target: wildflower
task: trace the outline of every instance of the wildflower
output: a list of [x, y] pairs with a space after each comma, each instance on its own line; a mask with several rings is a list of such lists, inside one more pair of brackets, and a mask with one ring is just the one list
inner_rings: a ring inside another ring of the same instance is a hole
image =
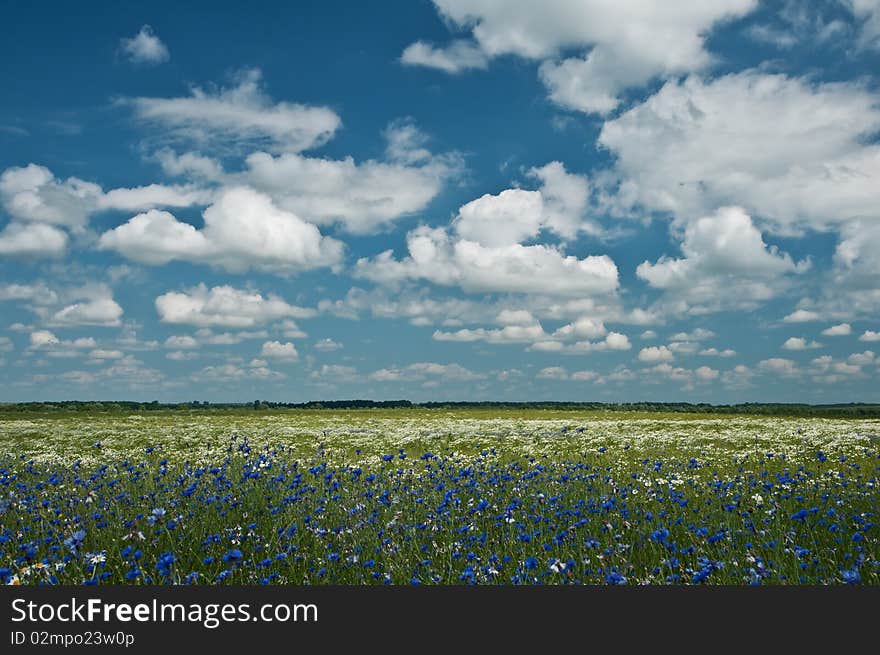
[[223, 555], [222, 560], [228, 563], [232, 563], [240, 561], [243, 557], [242, 551], [236, 548], [233, 548]]

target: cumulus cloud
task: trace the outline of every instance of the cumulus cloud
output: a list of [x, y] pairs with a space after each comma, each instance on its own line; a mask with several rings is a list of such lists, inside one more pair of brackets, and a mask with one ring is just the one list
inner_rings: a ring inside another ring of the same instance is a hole
[[500, 246], [485, 246], [477, 242], [453, 237], [446, 229], [422, 226], [407, 234], [408, 257], [401, 260], [394, 259], [392, 251], [386, 251], [371, 259], [365, 258], [358, 260], [355, 275], [385, 284], [395, 284], [407, 279], [424, 279], [441, 286], [458, 286], [469, 292], [490, 292], [535, 293], [559, 296], [584, 296], [613, 293], [618, 287], [618, 270], [608, 255], [590, 256], [583, 259], [564, 254], [560, 248], [543, 244], [526, 246], [519, 244]]
[[117, 326], [121, 324], [121, 317], [123, 313], [121, 306], [112, 299], [113, 298], [97, 298], [81, 302], [74, 303], [63, 308], [53, 315], [51, 321], [52, 325], [71, 326]]
[[540, 370], [536, 375], [536, 379], [555, 380], [569, 380], [569, 375], [566, 369], [558, 366], [553, 367], [547, 367]]
[[484, 246], [495, 247], [521, 243], [537, 236], [544, 229], [567, 239], [573, 239], [579, 231], [597, 233], [600, 229], [587, 220], [585, 215], [590, 194], [589, 182], [586, 177], [567, 172], [562, 162], [555, 161], [528, 171], [528, 176], [540, 181], [539, 189], [533, 191], [516, 188], [504, 190], [497, 195], [487, 194], [462, 206], [452, 224], [453, 228], [461, 239], [477, 242]]
[[31, 163], [23, 167], [9, 167], [0, 176], [0, 201], [7, 212], [15, 219], [78, 228], [83, 227], [103, 191], [98, 185], [73, 177], [63, 180], [57, 179], [48, 168]]
[[638, 266], [636, 273], [652, 287], [664, 290], [672, 302], [679, 302], [695, 314], [726, 308], [748, 308], [774, 297], [787, 285], [785, 275], [805, 272], [810, 267], [809, 259], [795, 263], [790, 256], [765, 243], [761, 234], [745, 211], [737, 207], [725, 207], [712, 214], [688, 223], [685, 228], [681, 246], [683, 257], [675, 259], [663, 256], [654, 264], [646, 261]]
[[811, 341], [801, 337], [790, 337], [783, 343], [782, 348], [786, 350], [791, 350], [795, 351], [813, 349], [821, 348], [821, 344], [815, 341]]
[[799, 309], [783, 317], [783, 321], [787, 323], [794, 323], [813, 322], [821, 320], [821, 315], [814, 311], [802, 309]]
[[271, 369], [265, 366], [238, 366], [233, 364], [206, 366], [198, 372], [192, 375], [192, 379], [197, 382], [205, 381], [223, 383], [231, 383], [237, 386], [244, 380], [278, 381], [287, 377], [282, 373]]
[[313, 380], [319, 380], [323, 381], [328, 380], [336, 382], [351, 382], [360, 378], [355, 368], [350, 366], [333, 364], [332, 365], [324, 364], [320, 368], [311, 372], [309, 377]]
[[547, 336], [540, 324], [536, 321], [530, 325], [508, 325], [498, 329], [487, 329], [483, 328], [471, 329], [462, 329], [455, 331], [448, 331], [436, 330], [432, 336], [434, 340], [441, 341], [467, 342], [482, 341], [495, 344], [531, 343], [542, 339]]
[[[693, 3], [682, 0], [667, 1], [660, 5], [649, 2], [607, 2], [603, 0], [553, 0], [537, 3], [527, 1], [499, 3], [492, 0], [433, 0], [438, 12], [453, 29], [470, 31], [473, 40], [460, 39], [440, 48], [420, 41], [409, 46], [402, 55], [405, 63], [428, 66], [454, 73], [470, 68], [483, 68], [487, 59], [507, 55], [542, 61], [540, 75], [553, 101], [567, 108], [588, 112], [606, 113], [618, 106], [620, 94], [627, 88], [642, 85], [654, 78], [675, 75], [707, 67], [713, 60], [704, 47], [705, 36], [719, 21], [744, 15], [757, 5], [756, 0], [721, 0], [710, 3]], [[584, 54], [559, 60], [559, 54], [577, 51]]]
[[307, 318], [314, 315], [314, 310], [291, 305], [279, 297], [272, 295], [265, 296], [254, 291], [236, 289], [230, 286], [216, 286], [209, 289], [206, 285], [200, 284], [184, 292], [168, 292], [156, 298], [155, 305], [160, 318], [163, 322], [207, 327], [216, 326], [238, 328], [248, 328], [287, 318]]
[[169, 337], [164, 341], [164, 346], [169, 349], [180, 350], [195, 349], [200, 347], [200, 342], [190, 335], [174, 335]]
[[293, 363], [299, 361], [299, 354], [294, 344], [290, 342], [282, 343], [278, 341], [270, 341], [263, 344], [261, 350], [261, 356], [266, 358], [289, 363]]
[[851, 334], [851, 328], [850, 324], [846, 323], [843, 323], [831, 326], [822, 331], [822, 334], [826, 336], [847, 336]]
[[641, 349], [638, 356], [639, 361], [648, 363], [661, 362], [668, 362], [673, 360], [674, 356], [667, 346], [652, 346]]
[[760, 361], [758, 367], [763, 372], [770, 373], [786, 377], [795, 377], [800, 373], [795, 362], [789, 359], [783, 358], [771, 358]]
[[846, 317], [864, 314], [873, 317], [880, 302], [880, 222], [860, 220], [847, 223], [841, 230], [839, 242], [835, 250], [829, 283], [825, 285], [824, 293], [818, 304], [827, 315]]
[[402, 217], [423, 210], [440, 191], [446, 181], [458, 175], [462, 168], [461, 158], [455, 153], [433, 154], [424, 147], [425, 137], [410, 120], [393, 121], [384, 132], [388, 145], [385, 159], [357, 162], [350, 156], [343, 159], [308, 157], [290, 151], [276, 156], [266, 152], [255, 152], [245, 159], [245, 171], [230, 177], [230, 181], [243, 183], [269, 195], [278, 206], [318, 224], [339, 224], [347, 231], [357, 234], [371, 233]]
[[171, 98], [145, 97], [132, 98], [122, 101], [133, 109], [135, 117], [142, 122], [162, 128], [165, 137], [223, 151], [232, 148], [247, 148], [263, 147], [273, 151], [297, 152], [320, 146], [332, 137], [341, 124], [339, 116], [329, 108], [284, 102], [273, 102], [262, 88], [262, 73], [257, 69], [247, 69], [238, 73], [234, 86], [213, 91], [195, 87], [188, 96]]
[[615, 351], [623, 351], [630, 350], [632, 346], [627, 336], [617, 332], [608, 332], [604, 339], [597, 341], [583, 340], [567, 343], [557, 338], [555, 332], [552, 339], [536, 342], [528, 350], [543, 352], [551, 352], [572, 355], [586, 355], [594, 352]]
[[401, 368], [396, 367], [384, 368], [375, 371], [369, 375], [370, 379], [380, 382], [420, 381], [431, 380], [466, 381], [485, 379], [485, 374], [474, 372], [458, 364], [443, 364], [432, 362], [417, 362]]
[[58, 258], [64, 255], [68, 242], [68, 235], [63, 231], [53, 226], [41, 223], [9, 223], [0, 233], [0, 255], [27, 258]]
[[185, 207], [210, 203], [211, 192], [192, 185], [171, 185], [153, 184], [137, 187], [112, 189], [106, 192], [97, 184], [72, 177], [63, 180], [56, 177], [47, 167], [31, 163], [26, 166], [6, 168], [0, 177], [0, 203], [12, 217], [18, 221], [59, 226], [80, 232], [86, 225], [90, 216], [98, 211], [136, 211], [154, 207]]
[[603, 126], [598, 141], [616, 157], [615, 169], [620, 183], [616, 198], [623, 212], [639, 205], [649, 210], [669, 212], [688, 220], [711, 212], [721, 205], [738, 205], [763, 219], [773, 229], [788, 233], [808, 227], [822, 229], [854, 218], [879, 217], [880, 147], [870, 137], [880, 129], [880, 106], [874, 93], [857, 82], [814, 83], [807, 79], [768, 74], [751, 70], [706, 81], [697, 77], [666, 83], [657, 93]]
[[121, 325], [121, 319], [123, 315], [123, 308], [114, 300], [112, 290], [103, 284], [89, 285], [66, 292], [67, 299], [75, 301], [68, 303], [47, 317], [48, 325], [62, 327], [85, 326], [93, 326], [112, 327]]
[[318, 341], [314, 344], [314, 348], [319, 351], [324, 352], [332, 352], [343, 348], [343, 344], [333, 340], [329, 338], [325, 338]]
[[137, 64], [148, 64], [153, 65], [165, 62], [170, 59], [170, 54], [166, 46], [149, 25], [144, 25], [134, 37], [121, 39], [120, 44], [121, 50], [130, 61]]
[[673, 341], [702, 341], [715, 336], [715, 333], [704, 328], [698, 327], [689, 332], [681, 332], [674, 334], [669, 338]]
[[714, 347], [710, 347], [699, 352], [700, 355], [704, 356], [731, 357], [736, 356], [736, 351], [732, 349], [724, 349], [720, 350]]
[[274, 205], [269, 197], [245, 187], [226, 189], [203, 214], [204, 226], [201, 230], [179, 220], [168, 212], [154, 209], [134, 217], [124, 224], [102, 234], [98, 242], [99, 249], [116, 251], [127, 258], [143, 264], [160, 265], [176, 260], [204, 263], [233, 272], [243, 272], [252, 268], [284, 274], [321, 267], [339, 265], [344, 248], [341, 242], [322, 235], [317, 227]]
[[880, 331], [867, 330], [859, 337], [859, 341], [866, 342], [876, 342], [880, 341]]

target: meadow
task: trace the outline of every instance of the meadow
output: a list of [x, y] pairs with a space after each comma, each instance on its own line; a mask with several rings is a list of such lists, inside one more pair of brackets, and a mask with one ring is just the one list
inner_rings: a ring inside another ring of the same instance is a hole
[[401, 409], [350, 411], [313, 410], [0, 413], [0, 580], [8, 584], [453, 584], [880, 584], [877, 512], [880, 507], [880, 420], [665, 413]]

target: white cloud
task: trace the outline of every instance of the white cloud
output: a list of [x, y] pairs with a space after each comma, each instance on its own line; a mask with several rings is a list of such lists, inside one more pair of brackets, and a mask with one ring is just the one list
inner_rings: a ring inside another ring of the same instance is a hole
[[[605, 0], [547, 0], [538, 4], [527, 0], [500, 3], [493, 0], [433, 0], [438, 12], [453, 29], [470, 31], [474, 41], [456, 40], [444, 49], [416, 41], [404, 53], [407, 63], [424, 65], [452, 72], [485, 66], [483, 59], [509, 55], [546, 62], [541, 66], [541, 77], [553, 100], [562, 106], [583, 111], [605, 113], [617, 107], [619, 94], [626, 88], [642, 85], [656, 77], [674, 75], [707, 67], [713, 61], [704, 48], [705, 37], [718, 22], [745, 14], [757, 4], [754, 0], [719, 0], [709, 3], [694, 3], [683, 0], [668, 0], [661, 5], [650, 2], [609, 2]], [[573, 50], [587, 54], [557, 61], [558, 54]]]
[[240, 72], [233, 87], [218, 89], [215, 93], [195, 86], [189, 96], [172, 98], [140, 97], [126, 100], [140, 121], [162, 128], [164, 136], [224, 150], [236, 147], [264, 147], [274, 151], [278, 150], [297, 152], [320, 146], [332, 137], [341, 124], [339, 116], [329, 108], [283, 102], [273, 103], [262, 88], [260, 70], [248, 69]]
[[172, 176], [186, 176], [209, 181], [215, 181], [221, 179], [224, 175], [224, 170], [219, 161], [211, 157], [205, 156], [197, 152], [190, 151], [178, 153], [168, 148], [162, 148], [155, 153], [154, 157], [166, 174]]
[[854, 353], [848, 356], [847, 361], [850, 364], [857, 366], [866, 366], [876, 362], [876, 356], [874, 352], [870, 350], [867, 350], [860, 353]]
[[0, 201], [10, 216], [18, 220], [61, 225], [73, 228], [82, 228], [86, 223], [89, 215], [102, 192], [99, 186], [73, 177], [63, 180], [56, 179], [48, 168], [31, 163], [24, 167], [9, 167], [0, 176]]
[[121, 39], [120, 47], [130, 61], [134, 63], [154, 65], [169, 61], [170, 55], [167, 47], [154, 32], [149, 25], [143, 25], [139, 31], [134, 37]]
[[778, 375], [785, 377], [794, 377], [800, 374], [794, 361], [784, 358], [769, 358], [759, 362], [759, 368], [761, 371]]
[[876, 0], [844, 0], [844, 4], [850, 8], [856, 18], [861, 21], [859, 39], [859, 45], [863, 47], [876, 48], [880, 47], [880, 3]]
[[646, 330], [640, 334], [640, 338], [643, 340], [652, 340], [657, 338], [657, 333], [653, 330]]
[[526, 326], [536, 324], [536, 320], [532, 313], [526, 310], [514, 310], [504, 309], [499, 312], [495, 318], [495, 322], [504, 326]]
[[617, 332], [609, 332], [602, 341], [583, 340], [570, 343], [566, 343], [558, 339], [548, 339], [534, 343], [528, 350], [540, 352], [551, 352], [569, 355], [585, 355], [596, 352], [615, 351], [623, 351], [630, 350], [632, 346], [627, 336]]
[[706, 81], [693, 76], [683, 81], [672, 81], [648, 99], [603, 126], [599, 140], [616, 158], [616, 170], [621, 183], [616, 199], [622, 212], [639, 205], [649, 210], [668, 211], [687, 221], [724, 205], [740, 205], [776, 230], [789, 233], [808, 227], [820, 229], [855, 218], [880, 216], [880, 192], [876, 181], [880, 175], [880, 146], [870, 139], [880, 128], [880, 105], [875, 94], [858, 82], [813, 83], [805, 79], [747, 71]]
[[247, 340], [261, 339], [265, 339], [270, 335], [265, 329], [255, 330], [241, 330], [234, 332], [228, 332], [216, 333], [209, 328], [201, 328], [196, 331], [196, 337], [199, 343], [205, 345], [220, 345], [222, 346], [235, 345]]
[[208, 205], [211, 201], [213, 192], [191, 185], [172, 185], [150, 184], [145, 186], [113, 189], [98, 197], [96, 205], [97, 210], [140, 211], [154, 207], [187, 207], [197, 205]]
[[856, 354], [854, 361], [843, 361], [835, 360], [832, 356], [827, 355], [814, 359], [810, 362], [810, 373], [814, 381], [826, 384], [833, 384], [866, 377], [861, 368], [861, 360], [866, 359], [866, 353]]
[[657, 362], [667, 362], [672, 361], [674, 357], [672, 352], [665, 346], [653, 346], [640, 349], [638, 357], [639, 361], [648, 363]]
[[400, 368], [393, 367], [380, 369], [370, 374], [369, 379], [381, 382], [417, 381], [433, 379], [456, 381], [472, 381], [486, 378], [485, 374], [476, 373], [458, 364], [443, 364], [432, 362], [419, 362]]
[[212, 196], [211, 192], [192, 185], [173, 185], [151, 184], [139, 187], [113, 189], [105, 193], [99, 185], [72, 177], [61, 181], [46, 167], [31, 163], [26, 166], [7, 168], [0, 176], [0, 203], [16, 221], [29, 222], [34, 224], [24, 227], [14, 223], [7, 227], [7, 232], [14, 229], [18, 239], [45, 243], [42, 252], [61, 253], [67, 241], [66, 234], [51, 226], [60, 226], [81, 233], [92, 214], [101, 211], [138, 211], [154, 207], [185, 207], [208, 204]]
[[82, 299], [66, 306], [55, 312], [49, 320], [49, 325], [66, 327], [75, 326], [95, 326], [112, 327], [120, 325], [124, 309], [113, 299], [111, 290], [103, 286], [88, 288], [79, 293]]
[[314, 310], [291, 305], [276, 296], [270, 295], [266, 297], [257, 292], [237, 289], [229, 286], [218, 286], [208, 289], [203, 283], [184, 292], [168, 292], [156, 298], [155, 305], [161, 320], [167, 323], [194, 325], [202, 327], [217, 326], [239, 328], [247, 328], [286, 318], [306, 318], [314, 315]]
[[15, 283], [0, 285], [0, 301], [25, 301], [42, 306], [55, 304], [58, 300], [58, 296], [56, 292], [43, 283], [39, 282], [35, 282], [31, 284], [19, 284]]
[[308, 336], [297, 324], [294, 320], [286, 319], [281, 323], [280, 327], [282, 331], [282, 335], [286, 338], [291, 339], [304, 338]]
[[590, 317], [581, 317], [575, 321], [561, 327], [554, 332], [554, 337], [561, 339], [593, 339], [604, 336], [608, 332], [602, 321], [594, 319]]
[[679, 332], [670, 337], [670, 340], [675, 341], [702, 341], [715, 336], [715, 333], [710, 330], [699, 327], [689, 332]]
[[318, 341], [314, 344], [314, 349], [324, 352], [332, 352], [343, 348], [344, 345], [329, 338], [325, 338]]
[[228, 382], [236, 384], [245, 379], [267, 381], [284, 379], [286, 376], [282, 373], [262, 366], [254, 367], [242, 367], [231, 364], [224, 365], [208, 366], [192, 376], [193, 381], [199, 381]]
[[431, 337], [438, 341], [470, 342], [477, 341], [484, 341], [488, 343], [497, 344], [529, 343], [538, 341], [547, 336], [540, 324], [536, 322], [530, 325], [508, 325], [499, 329], [487, 329], [483, 328], [471, 329], [463, 329], [451, 332], [436, 330]]
[[699, 348], [699, 344], [697, 342], [689, 341], [671, 341], [668, 345], [668, 349], [674, 354], [690, 355], [696, 353]]
[[851, 328], [850, 324], [846, 323], [842, 323], [840, 324], [834, 325], [822, 331], [822, 334], [826, 336], [847, 336], [851, 334]]
[[89, 354], [89, 358], [93, 360], [108, 360], [122, 359], [125, 355], [121, 350], [107, 349], [94, 349]]
[[807, 339], [800, 337], [790, 337], [783, 343], [782, 348], [786, 350], [791, 350], [796, 351], [820, 348], [821, 344], [815, 341], [808, 341]]
[[721, 375], [722, 384], [728, 389], [735, 390], [740, 390], [748, 388], [752, 386], [752, 380], [755, 374], [750, 368], [741, 364], [735, 366], [733, 369], [726, 371]]
[[705, 366], [701, 366], [695, 370], [695, 374], [698, 379], [705, 381], [709, 381], [714, 380], [719, 378], [720, 374], [718, 370]]
[[414, 66], [422, 66], [437, 69], [449, 73], [456, 73], [471, 69], [485, 69], [488, 65], [488, 57], [480, 48], [470, 41], [461, 39], [453, 41], [445, 47], [438, 47], [422, 41], [417, 41], [406, 47], [401, 55], [400, 59], [403, 64]]
[[320, 369], [315, 370], [310, 373], [310, 378], [318, 380], [328, 380], [350, 382], [357, 380], [359, 376], [357, 371], [354, 367], [343, 365], [333, 365], [323, 364]]
[[726, 349], [720, 350], [716, 348], [712, 347], [703, 350], [699, 352], [700, 355], [705, 356], [715, 356], [727, 358], [732, 357], [736, 355], [736, 351], [732, 349]]
[[189, 361], [194, 360], [199, 358], [199, 353], [188, 351], [176, 350], [167, 353], [166, 356], [167, 359], [173, 361]]
[[454, 153], [435, 155], [422, 147], [424, 137], [410, 121], [395, 121], [386, 129], [385, 134], [388, 144], [386, 161], [368, 160], [358, 163], [351, 157], [340, 159], [308, 157], [288, 152], [275, 156], [265, 152], [256, 152], [245, 158], [246, 171], [229, 178], [234, 182], [245, 183], [270, 196], [279, 207], [298, 214], [317, 224], [341, 224], [347, 231], [357, 234], [371, 233], [402, 217], [423, 210], [441, 190], [445, 182], [459, 173], [462, 167], [459, 156]]
[[543, 204], [541, 192], [518, 189], [507, 189], [496, 195], [487, 194], [462, 206], [453, 225], [460, 239], [479, 243], [488, 247], [500, 247], [521, 242], [535, 236], [541, 228]]
[[685, 227], [681, 248], [684, 257], [676, 259], [661, 257], [655, 264], [645, 261], [637, 267], [637, 275], [653, 287], [664, 290], [671, 302], [677, 302], [696, 313], [728, 308], [749, 308], [774, 297], [789, 284], [784, 275], [804, 272], [810, 267], [809, 259], [795, 264], [790, 256], [765, 243], [761, 234], [747, 214], [739, 207], [724, 207], [712, 214], [691, 222]]
[[615, 291], [618, 285], [617, 267], [608, 255], [590, 256], [583, 259], [564, 254], [559, 248], [548, 245], [525, 246], [518, 244], [496, 247], [487, 247], [473, 241], [452, 238], [445, 229], [422, 226], [407, 234], [407, 243], [410, 256], [402, 260], [395, 260], [391, 251], [386, 251], [372, 259], [361, 258], [356, 264], [356, 275], [381, 283], [394, 284], [407, 279], [425, 279], [442, 286], [458, 286], [468, 292], [491, 292], [534, 293], [561, 296], [582, 296], [609, 294]]
[[290, 342], [282, 343], [278, 341], [270, 341], [263, 344], [261, 350], [261, 356], [266, 358], [291, 363], [299, 361], [299, 354], [294, 344]]
[[783, 318], [783, 322], [790, 323], [815, 322], [821, 320], [821, 315], [814, 311], [802, 309], [799, 309], [787, 315]]
[[116, 251], [135, 262], [159, 266], [175, 260], [204, 263], [233, 272], [243, 272], [253, 268], [283, 274], [340, 264], [343, 248], [342, 242], [321, 235], [317, 227], [304, 221], [294, 214], [277, 208], [268, 197], [247, 187], [225, 189], [203, 214], [204, 227], [200, 230], [187, 223], [179, 221], [170, 213], [154, 209], [134, 217], [126, 223], [103, 234], [98, 241], [99, 249]]
[[497, 195], [487, 194], [460, 207], [458, 214], [452, 225], [461, 240], [473, 241], [489, 247], [499, 247], [523, 242], [536, 237], [544, 228], [567, 239], [574, 238], [580, 230], [597, 233], [600, 229], [585, 219], [590, 192], [587, 177], [568, 173], [561, 162], [553, 161], [539, 168], [533, 168], [528, 171], [528, 176], [540, 180], [539, 190], [531, 191], [517, 188], [504, 190]]
[[63, 256], [66, 250], [68, 241], [67, 233], [53, 226], [41, 223], [19, 223], [15, 222], [7, 225], [0, 233], [0, 255], [29, 258], [57, 258]]
[[841, 229], [840, 239], [834, 253], [830, 284], [826, 285], [825, 292], [820, 304], [829, 315], [852, 316], [863, 314], [873, 316], [880, 301], [880, 221], [851, 221]]
[[169, 349], [180, 350], [195, 349], [200, 347], [200, 342], [190, 335], [174, 335], [169, 337], [164, 341], [164, 346]]
[[876, 342], [880, 341], [880, 332], [871, 330], [867, 330], [859, 337], [859, 341], [866, 342]]
[[47, 346], [55, 345], [60, 343], [59, 339], [51, 331], [45, 330], [39, 330], [31, 333], [29, 337], [30, 339], [30, 348], [39, 348]]
[[542, 369], [536, 374], [536, 378], [541, 379], [566, 380], [569, 379], [569, 374], [565, 368], [556, 366], [557, 367], [547, 367]]

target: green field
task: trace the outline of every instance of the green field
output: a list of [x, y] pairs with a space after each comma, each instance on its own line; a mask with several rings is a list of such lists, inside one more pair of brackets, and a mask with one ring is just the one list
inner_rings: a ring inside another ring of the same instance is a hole
[[877, 526], [880, 420], [797, 418], [738, 415], [557, 411], [404, 409], [348, 411], [312, 410], [4, 413], [0, 418], [0, 575], [12, 584], [325, 584], [827, 584], [880, 582]]

